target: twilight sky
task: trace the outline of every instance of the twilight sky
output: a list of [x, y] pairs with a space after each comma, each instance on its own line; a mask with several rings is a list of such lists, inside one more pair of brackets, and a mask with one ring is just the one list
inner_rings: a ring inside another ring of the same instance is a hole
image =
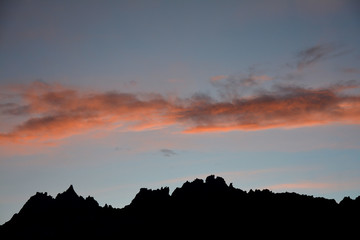
[[18, 212], [27, 199], [38, 191], [54, 195], [65, 190], [72, 183], [78, 193], [85, 196], [92, 195], [102, 205], [107, 203], [119, 208], [129, 204], [140, 187], [157, 188], [168, 186], [173, 190], [185, 181], [213, 174], [221, 176], [229, 183], [244, 190], [268, 188], [274, 192], [291, 191], [341, 200], [344, 196], [357, 197], [360, 193], [360, 3], [356, 0], [324, 0], [214, 1], [208, 0], [176, 1], [1, 1], [0, 6], [0, 224], [10, 219], [14, 213]]

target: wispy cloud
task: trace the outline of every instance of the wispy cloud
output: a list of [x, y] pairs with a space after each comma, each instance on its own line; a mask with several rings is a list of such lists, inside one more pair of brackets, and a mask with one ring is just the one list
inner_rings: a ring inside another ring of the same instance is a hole
[[270, 91], [263, 91], [248, 97], [235, 96], [222, 101], [205, 94], [196, 94], [189, 98], [183, 98], [169, 99], [159, 94], [138, 94], [115, 92], [106, 92], [86, 91], [57, 84], [49, 84], [36, 82], [30, 85], [21, 86], [14, 92], [21, 101], [14, 101], [3, 99], [1, 115], [24, 119], [11, 130], [0, 134], [0, 141], [10, 141], [53, 140], [83, 133], [93, 129], [114, 129], [120, 127], [129, 130], [143, 131], [141, 130], [163, 128], [167, 126], [178, 125], [183, 128], [183, 132], [190, 133], [241, 130], [256, 130], [272, 128], [289, 128], [337, 123], [346, 124], [360, 124], [360, 95], [345, 95], [342, 90], [359, 86], [354, 82], [344, 82], [332, 85], [326, 88], [309, 88], [277, 85]]

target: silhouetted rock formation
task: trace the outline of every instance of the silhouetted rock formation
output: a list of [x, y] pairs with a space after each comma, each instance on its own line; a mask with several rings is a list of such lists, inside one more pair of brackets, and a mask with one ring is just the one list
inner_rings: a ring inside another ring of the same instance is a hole
[[130, 204], [122, 209], [116, 209], [106, 204], [103, 208], [91, 197], [84, 198], [77, 195], [72, 186], [64, 192], [59, 194], [54, 198], [44, 193], [37, 193], [28, 200], [19, 213], [14, 215], [11, 220], [0, 227], [0, 238], [52, 239], [57, 238], [71, 239], [76, 238], [114, 238], [129, 237], [133, 238], [146, 237], [176, 238], [215, 237], [257, 238], [262, 237], [274, 238], [321, 237], [337, 237], [356, 236], [359, 222], [360, 204], [360, 196], [354, 200], [346, 197], [338, 204], [333, 200], [292, 193], [274, 193], [268, 190], [243, 191], [227, 185], [223, 178], [211, 175], [204, 181], [198, 178], [192, 182], [185, 182], [181, 188], [176, 188], [170, 196], [168, 187], [155, 190], [142, 188]]

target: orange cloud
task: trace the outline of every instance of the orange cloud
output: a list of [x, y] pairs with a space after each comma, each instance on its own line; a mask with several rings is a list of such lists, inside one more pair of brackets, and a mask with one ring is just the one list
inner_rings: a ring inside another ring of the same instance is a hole
[[360, 96], [341, 96], [337, 94], [335, 89], [315, 89], [289, 88], [281, 90], [275, 94], [265, 94], [249, 98], [245, 98], [235, 99], [231, 102], [217, 102], [208, 104], [204, 104], [200, 107], [192, 108], [183, 111], [181, 118], [191, 123], [192, 127], [187, 128], [186, 132], [194, 133], [198, 132], [219, 131], [244, 130], [258, 130], [272, 128], [290, 128], [334, 123], [353, 124], [360, 124]]
[[302, 182], [288, 183], [273, 185], [265, 187], [263, 188], [268, 189], [275, 191], [284, 191], [297, 190], [295, 191], [302, 190], [315, 190], [332, 191], [345, 190], [354, 189], [358, 187], [359, 179], [356, 178], [349, 181], [337, 181], [331, 180], [331, 179], [325, 182], [304, 181]]
[[335, 187], [335, 185], [330, 183], [312, 182], [300, 182], [296, 183], [290, 183], [274, 185], [267, 187], [265, 188], [267, 188], [274, 191], [281, 190], [306, 189], [331, 189]]
[[[71, 89], [58, 85], [49, 85], [37, 82], [28, 87], [20, 90], [22, 99], [27, 107], [23, 114], [30, 117], [9, 132], [0, 134], [0, 140], [7, 141], [19, 141], [56, 139], [78, 134], [96, 128], [116, 126], [126, 123], [130, 123], [134, 125], [148, 124], [149, 121], [153, 121], [152, 126], [157, 121], [165, 123], [162, 119], [162, 114], [168, 107], [168, 102], [164, 100], [162, 96], [157, 95], [145, 96], [137, 96], [133, 94], [112, 92], [101, 93], [95, 92], [87, 92], [76, 89]], [[24, 107], [14, 104], [9, 108], [1, 112], [4, 114], [11, 114], [13, 109], [18, 109]]]
[[290, 128], [338, 123], [343, 124], [360, 124], [360, 95], [351, 96], [342, 94], [343, 89], [356, 87], [338, 84], [324, 89], [309, 89], [298, 87], [279, 87], [273, 92], [266, 92], [250, 97], [239, 97], [226, 101], [220, 101], [209, 96], [199, 94], [187, 99], [168, 99], [159, 94], [138, 94], [115, 92], [106, 92], [86, 91], [74, 88], [68, 88], [58, 84], [52, 85], [40, 82], [36, 82], [28, 86], [19, 86], [11, 91], [14, 96], [0, 99], [5, 103], [0, 103], [0, 116], [9, 116], [17, 120], [24, 119], [20, 123], [15, 125], [13, 129], [0, 134], [0, 142], [25, 142], [33, 140], [45, 141], [62, 138], [86, 132], [93, 129], [114, 129], [120, 126], [130, 130], [142, 131], [148, 129], [157, 129], [172, 125], [180, 125], [186, 133], [193, 133], [219, 131], [248, 130], [257, 130], [273, 128]]
[[221, 81], [219, 80], [225, 79], [229, 76], [225, 75], [217, 75], [212, 77], [211, 76], [210, 81], [212, 82]]

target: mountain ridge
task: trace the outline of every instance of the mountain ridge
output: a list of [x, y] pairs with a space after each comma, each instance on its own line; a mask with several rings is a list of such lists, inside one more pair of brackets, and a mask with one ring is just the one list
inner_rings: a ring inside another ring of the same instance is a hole
[[20, 238], [25, 237], [32, 239], [71, 237], [86, 237], [143, 236], [164, 237], [174, 233], [185, 238], [190, 231], [192, 236], [214, 236], [214, 234], [233, 236], [238, 233], [247, 230], [263, 237], [267, 232], [271, 233], [280, 227], [283, 233], [296, 233], [303, 236], [310, 234], [320, 236], [331, 236], [350, 233], [356, 229], [360, 212], [360, 196], [355, 199], [347, 197], [338, 203], [333, 199], [329, 199], [294, 193], [274, 193], [269, 190], [251, 190], [247, 192], [236, 188], [230, 183], [228, 186], [223, 178], [210, 175], [205, 180], [197, 179], [191, 182], [186, 181], [182, 186], [177, 188], [170, 195], [170, 190], [167, 186], [156, 190], [141, 188], [129, 205], [122, 208], [114, 208], [110, 205], [100, 206], [94, 198], [89, 196], [85, 198], [77, 194], [72, 185], [65, 191], [54, 198], [46, 193], [37, 193], [26, 202], [21, 210], [8, 221], [0, 227], [0, 236], [8, 236], [12, 238]]

